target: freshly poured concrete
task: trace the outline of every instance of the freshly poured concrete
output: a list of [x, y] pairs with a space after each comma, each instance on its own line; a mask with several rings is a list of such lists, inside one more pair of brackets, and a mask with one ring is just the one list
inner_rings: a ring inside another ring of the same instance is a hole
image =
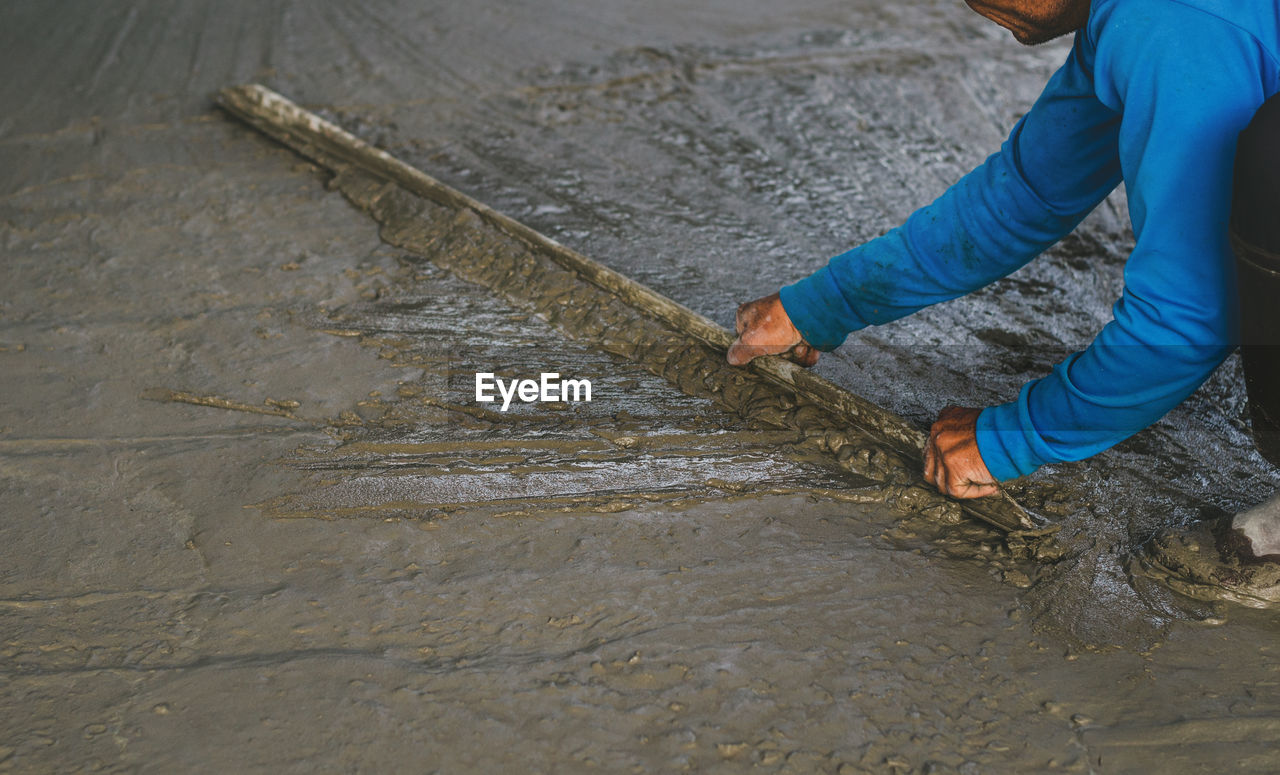
[[[1, 296], [0, 521], [0, 768], [231, 771], [681, 770], [850, 771], [1275, 771], [1280, 729], [1275, 614], [1194, 602], [1128, 572], [1131, 549], [1161, 526], [1262, 501], [1278, 478], [1248, 446], [1235, 363], [1157, 427], [1097, 460], [1048, 472], [1019, 487], [1022, 499], [1060, 524], [1061, 559], [1031, 557], [978, 524], [948, 525], [881, 505], [865, 482], [807, 452], [790, 433], [721, 411], [629, 361], [564, 337], [536, 315], [379, 240], [375, 223], [325, 186], [318, 171], [209, 108], [213, 88], [256, 79], [330, 114], [460, 189], [727, 324], [737, 300], [764, 293], [893, 224], [993, 149], [1064, 51], [1019, 48], [957, 2], [646, 5], [556, 2], [376, 5], [188, 2], [162, 8], [121, 3], [29, 4], [0, 11], [0, 54], [11, 77], [0, 88], [0, 227], [6, 293]], [[1104, 322], [1129, 240], [1117, 198], [1064, 247], [981, 295], [859, 337], [820, 366], [825, 375], [922, 423], [943, 404], [1002, 401]], [[504, 415], [473, 401], [475, 370], [527, 377], [549, 369], [594, 380], [592, 404], [521, 406]]]

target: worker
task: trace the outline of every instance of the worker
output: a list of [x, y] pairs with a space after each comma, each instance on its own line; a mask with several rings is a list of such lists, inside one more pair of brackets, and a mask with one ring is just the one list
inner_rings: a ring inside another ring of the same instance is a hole
[[[1280, 0], [965, 0], [972, 9], [1010, 31], [1020, 43], [1035, 44], [1074, 32], [1074, 43], [1064, 63], [997, 153], [891, 232], [836, 257], [811, 275], [737, 309], [737, 337], [727, 356], [739, 366], [762, 354], [781, 354], [809, 367], [861, 328], [889, 323], [929, 305], [962, 296], [1015, 271], [1073, 230], [1119, 183], [1124, 182], [1135, 243], [1124, 270], [1125, 287], [1108, 322], [1087, 349], [1067, 357], [1047, 375], [1026, 384], [1013, 402], [985, 408], [946, 407], [933, 424], [925, 452], [924, 476], [944, 493], [960, 499], [996, 494], [1000, 482], [1024, 476], [1045, 464], [1080, 460], [1099, 453], [1153, 423], [1195, 391], [1242, 341], [1255, 437], [1265, 457], [1280, 464], [1280, 334], [1275, 323], [1280, 297], [1280, 97], [1267, 101], [1280, 90]], [[1280, 500], [1275, 499], [1234, 519], [1227, 532], [1234, 561], [1280, 558]], [[1252, 292], [1238, 293], [1236, 276]]]

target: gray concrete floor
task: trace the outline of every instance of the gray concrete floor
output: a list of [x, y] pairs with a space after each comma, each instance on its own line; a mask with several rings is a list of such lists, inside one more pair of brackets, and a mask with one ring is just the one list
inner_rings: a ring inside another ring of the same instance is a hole
[[[1251, 502], [1278, 482], [1247, 445], [1234, 364], [1160, 426], [1100, 460], [1045, 473], [1029, 492], [1062, 482], [1068, 557], [1028, 591], [1004, 581], [982, 557], [1000, 542], [912, 533], [892, 510], [803, 495], [797, 482], [840, 485], [831, 472], [774, 452], [766, 435], [630, 365], [563, 339], [538, 319], [380, 243], [373, 223], [326, 189], [318, 171], [211, 110], [211, 91], [255, 79], [337, 116], [436, 176], [725, 322], [735, 300], [766, 291], [893, 224], [992, 149], [1062, 55], [1062, 46], [1023, 50], [955, 2], [648, 3], [481, 3], [20, 3], [0, 9], [0, 244], [4, 244], [0, 326], [0, 771], [212, 771], [918, 771], [1274, 771], [1280, 730], [1273, 614], [1200, 608], [1126, 578], [1125, 553], [1160, 524]], [[852, 342], [823, 372], [921, 422], [946, 401], [998, 401], [1105, 320], [1126, 246], [1123, 199], [1100, 210], [1074, 242], [988, 293]], [[468, 373], [481, 366], [536, 372], [548, 359], [598, 375], [605, 393], [580, 411], [528, 409], [499, 422], [465, 413]], [[796, 491], [746, 499], [708, 495], [734, 476]], [[410, 477], [378, 455], [394, 443], [421, 452]], [[631, 454], [599, 457], [622, 432], [651, 439]], [[338, 324], [354, 318], [381, 322], [350, 337]], [[172, 400], [177, 391], [221, 406]]]

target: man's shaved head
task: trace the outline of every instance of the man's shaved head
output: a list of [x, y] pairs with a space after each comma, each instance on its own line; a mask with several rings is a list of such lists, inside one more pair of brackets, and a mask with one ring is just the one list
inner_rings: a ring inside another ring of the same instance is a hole
[[1019, 42], [1029, 45], [1038, 44], [1074, 31], [1084, 26], [1088, 17], [1091, 0], [964, 0], [974, 11], [1009, 30]]

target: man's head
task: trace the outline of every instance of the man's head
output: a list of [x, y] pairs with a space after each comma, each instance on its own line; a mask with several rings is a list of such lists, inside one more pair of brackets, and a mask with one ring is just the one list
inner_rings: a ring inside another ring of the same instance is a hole
[[1084, 27], [1088, 17], [1091, 0], [964, 0], [974, 11], [1009, 30], [1020, 43], [1031, 45], [1041, 43]]

